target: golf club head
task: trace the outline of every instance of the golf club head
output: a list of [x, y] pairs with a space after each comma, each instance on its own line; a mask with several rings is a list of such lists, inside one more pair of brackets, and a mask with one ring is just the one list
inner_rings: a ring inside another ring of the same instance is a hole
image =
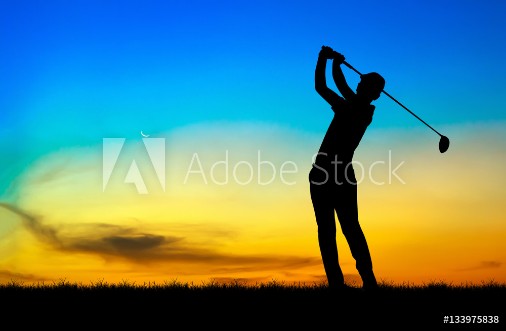
[[439, 151], [442, 153], [444, 153], [448, 150], [450, 142], [448, 137], [441, 135], [441, 137], [439, 143]]

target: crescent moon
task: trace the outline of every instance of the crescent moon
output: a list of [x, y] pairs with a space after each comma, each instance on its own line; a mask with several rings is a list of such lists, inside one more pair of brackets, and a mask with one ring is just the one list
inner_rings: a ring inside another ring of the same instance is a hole
[[140, 132], [142, 136], [146, 138], [150, 136], [151, 135], [145, 135], [142, 131], [141, 129], [141, 132]]

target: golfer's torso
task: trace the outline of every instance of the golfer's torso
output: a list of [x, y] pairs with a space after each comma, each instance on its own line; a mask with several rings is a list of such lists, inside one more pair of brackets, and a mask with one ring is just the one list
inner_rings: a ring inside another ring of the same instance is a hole
[[327, 159], [335, 160], [345, 162], [351, 162], [355, 151], [359, 144], [368, 126], [372, 120], [372, 111], [361, 109], [354, 109], [354, 107], [349, 107], [346, 109], [342, 109], [335, 111], [334, 116], [327, 130], [319, 150], [319, 155], [325, 155]]

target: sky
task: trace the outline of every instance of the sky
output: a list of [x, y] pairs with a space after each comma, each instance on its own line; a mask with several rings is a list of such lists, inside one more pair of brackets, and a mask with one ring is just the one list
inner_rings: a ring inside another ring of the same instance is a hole
[[[438, 152], [439, 136], [385, 95], [376, 100], [374, 118], [355, 154], [360, 222], [368, 242], [377, 280], [401, 284], [423, 284], [434, 281], [458, 283], [506, 282], [506, 174], [506, 104], [504, 23], [505, 1], [137, 1], [3, 1], [0, 10], [0, 158], [3, 165], [0, 175], [0, 281], [49, 282], [60, 279], [79, 282], [110, 281], [160, 282], [176, 280], [194, 282], [241, 280], [248, 282], [280, 281], [313, 283], [325, 280], [317, 239], [317, 228], [309, 193], [308, 172], [332, 117], [332, 110], [314, 90], [314, 69], [322, 44], [339, 51], [359, 72], [380, 72], [386, 79], [385, 90], [451, 141], [448, 152]], [[341, 266], [348, 282], [360, 282], [352, 255], [338, 226], [337, 239]], [[343, 67], [348, 84], [354, 89], [359, 75]], [[335, 89], [328, 70], [328, 86]]]

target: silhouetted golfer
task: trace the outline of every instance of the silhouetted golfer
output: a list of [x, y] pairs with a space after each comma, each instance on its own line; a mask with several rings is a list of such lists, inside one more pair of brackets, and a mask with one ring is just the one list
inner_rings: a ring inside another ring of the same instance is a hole
[[[375, 106], [370, 103], [379, 98], [386, 81], [377, 73], [370, 73], [362, 75], [355, 92], [349, 87], [340, 66], [345, 59], [343, 55], [324, 45], [319, 53], [315, 71], [315, 89], [322, 98], [329, 103], [334, 112], [334, 116], [325, 135], [309, 175], [311, 197], [314, 209], [318, 230], [318, 238], [322, 259], [328, 282], [330, 288], [337, 289], [346, 288], [342, 271], [339, 264], [336, 237], [336, 222], [334, 212], [336, 212], [343, 233], [349, 245], [352, 254], [356, 262], [356, 267], [362, 279], [364, 289], [377, 289], [377, 283], [373, 270], [372, 261], [366, 240], [358, 220], [357, 189], [357, 184], [352, 163], [354, 153], [372, 119]], [[343, 97], [341, 97], [327, 86], [325, 73], [327, 60], [333, 60], [332, 73], [336, 85]]]

